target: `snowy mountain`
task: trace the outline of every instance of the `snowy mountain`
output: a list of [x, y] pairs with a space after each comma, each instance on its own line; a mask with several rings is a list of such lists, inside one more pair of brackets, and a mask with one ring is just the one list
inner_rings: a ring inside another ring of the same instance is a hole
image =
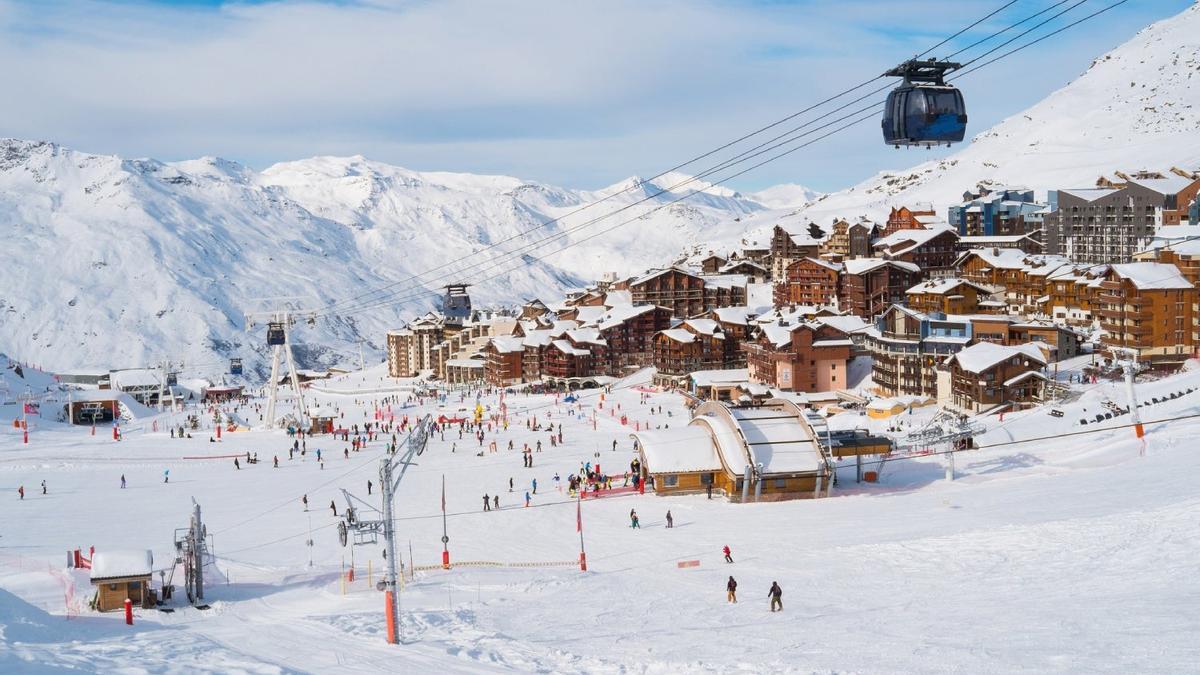
[[[411, 171], [358, 157], [321, 157], [279, 164], [259, 172], [230, 161], [209, 157], [174, 163], [94, 155], [43, 142], [4, 140], [0, 142], [0, 224], [9, 234], [0, 255], [0, 345], [11, 356], [57, 369], [142, 366], [166, 358], [197, 364], [197, 374], [218, 374], [226, 357], [239, 356], [262, 371], [263, 336], [245, 332], [243, 314], [283, 302], [312, 309], [354, 297], [331, 315], [297, 331], [298, 357], [305, 366], [328, 365], [356, 352], [360, 337], [378, 354], [385, 331], [436, 305], [439, 286], [452, 281], [482, 282], [472, 290], [477, 305], [511, 303], [525, 297], [548, 296], [608, 272], [632, 273], [673, 258], [685, 247], [715, 236], [735, 237], [743, 230], [736, 218], [766, 210], [763, 204], [730, 190], [701, 183], [678, 187], [689, 178], [675, 173], [648, 182], [636, 177], [596, 192], [580, 192], [508, 177]], [[598, 228], [640, 216], [644, 221], [583, 243], [543, 263], [516, 255], [551, 251], [561, 244], [553, 241], [515, 252], [522, 234], [553, 219], [563, 217], [530, 237], [560, 236], [574, 243], [597, 228], [572, 235], [570, 227], [622, 207], [630, 207]], [[647, 216], [647, 209], [695, 192], [691, 198]], [[358, 297], [388, 283], [393, 295]], [[598, 206], [570, 215], [596, 198], [606, 200]], [[474, 252], [472, 268], [453, 263]], [[432, 270], [416, 284], [408, 278]]]
[[[1098, 176], [1118, 170], [1167, 169], [1173, 166], [1193, 170], [1200, 169], [1200, 32], [1200, 3], [1175, 16], [1148, 26], [1124, 44], [1094, 60], [1090, 68], [1071, 83], [1024, 111], [975, 136], [969, 145], [947, 158], [922, 163], [904, 171], [885, 171], [849, 189], [825, 195], [787, 219], [797, 224], [862, 215], [882, 219], [893, 205], [932, 202], [940, 213], [979, 183], [1023, 185], [1043, 193], [1051, 189], [1092, 186]], [[986, 84], [986, 70], [961, 82], [970, 106], [970, 88]], [[897, 152], [899, 159], [913, 156], [909, 153]]]

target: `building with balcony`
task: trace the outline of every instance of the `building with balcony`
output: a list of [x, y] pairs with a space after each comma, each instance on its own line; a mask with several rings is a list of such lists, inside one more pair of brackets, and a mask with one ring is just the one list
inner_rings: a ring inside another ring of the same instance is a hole
[[1197, 288], [1181, 274], [1175, 265], [1153, 262], [1141, 262], [1112, 265], [1101, 284], [1097, 300], [1100, 323], [1103, 333], [1101, 344], [1107, 355], [1111, 353], [1111, 348], [1118, 347], [1136, 350], [1140, 361], [1163, 367], [1177, 366], [1192, 356], [1196, 344]]
[[873, 380], [880, 394], [884, 396], [912, 395], [933, 397], [937, 396], [937, 376], [935, 366], [947, 357], [960, 351], [972, 341], [973, 327], [969, 319], [917, 312], [901, 305], [893, 305], [877, 319], [875, 327], [866, 331], [866, 346], [873, 358]]
[[947, 358], [940, 370], [949, 377], [943, 377], [939, 391], [939, 404], [949, 405], [969, 413], [993, 412], [1020, 409], [1040, 403], [1043, 399], [1044, 387], [1047, 377], [1042, 371], [1047, 363], [1042, 350], [1031, 344], [1009, 346], [986, 342], [979, 342], [963, 349]]

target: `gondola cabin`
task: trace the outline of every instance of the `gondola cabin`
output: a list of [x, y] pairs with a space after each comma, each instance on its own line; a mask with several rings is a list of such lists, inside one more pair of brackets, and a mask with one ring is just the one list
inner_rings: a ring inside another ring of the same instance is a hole
[[229, 371], [231, 375], [243, 375], [243, 368], [242, 359], [238, 358], [230, 359]]
[[911, 61], [889, 71], [884, 75], [904, 77], [905, 82], [890, 93], [886, 103], [882, 125], [885, 142], [896, 147], [905, 146], [933, 146], [961, 142], [965, 137], [967, 117], [964, 99], [959, 89], [944, 83], [945, 72], [960, 68], [958, 63], [931, 61]]
[[279, 346], [284, 345], [286, 341], [284, 327], [281, 322], [272, 322], [268, 324], [267, 335], [267, 346]]

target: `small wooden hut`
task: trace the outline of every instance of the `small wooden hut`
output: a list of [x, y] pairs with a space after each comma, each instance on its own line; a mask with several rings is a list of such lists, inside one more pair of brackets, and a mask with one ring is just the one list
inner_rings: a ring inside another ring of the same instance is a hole
[[90, 580], [97, 589], [96, 609], [102, 612], [123, 609], [126, 597], [135, 605], [146, 609], [155, 607], [156, 601], [155, 592], [150, 588], [153, 569], [153, 557], [151, 551], [106, 551], [98, 552], [93, 556]]

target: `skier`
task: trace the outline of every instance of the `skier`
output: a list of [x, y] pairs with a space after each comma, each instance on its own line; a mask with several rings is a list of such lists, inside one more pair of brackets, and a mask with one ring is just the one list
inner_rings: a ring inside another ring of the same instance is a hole
[[491, 511], [490, 502], [490, 496], [485, 493], [483, 496], [483, 511]]
[[279, 460], [277, 454], [273, 459], [273, 464], [274, 468], [278, 468], [279, 466]]
[[42, 494], [45, 495], [47, 494], [47, 484], [45, 480], [42, 480], [41, 484], [42, 490]]
[[302, 496], [302, 503], [306, 512], [308, 511], [308, 503], [307, 496], [306, 494]]
[[783, 607], [781, 599], [782, 591], [777, 582], [773, 582], [768, 594], [771, 601], [771, 612], [782, 611]]
[[165, 469], [167, 470], [164, 470], [164, 483], [169, 483], [169, 469]]
[[337, 513], [335, 501], [331, 500], [330, 508], [331, 508], [333, 516], [337, 518]]
[[527, 491], [525, 494], [525, 506], [528, 507], [530, 506], [531, 498], [530, 493]]
[[234, 458], [235, 471], [236, 470], [240, 470], [239, 458]]
[[729, 546], [725, 545], [723, 549], [724, 558], [727, 563], [733, 563], [731, 555], [731, 550]]
[[120, 482], [120, 488], [125, 490], [126, 486], [126, 479], [124, 475], [121, 475]]
[[509, 493], [513, 492], [514, 482], [513, 478], [511, 477], [510, 476], [509, 485]]
[[499, 511], [499, 495], [497, 494], [493, 496], [494, 509]]
[[727, 598], [729, 603], [737, 603], [736, 595], [737, 583], [733, 576], [730, 575], [727, 584]]
[[667, 528], [673, 528], [673, 518], [669, 509], [666, 514], [666, 518]]
[[19, 495], [19, 499], [22, 500], [24, 499], [24, 489], [23, 485], [20, 485], [18, 491]]
[[533, 480], [532, 478], [532, 492], [535, 496], [537, 493], [537, 481], [535, 477]]
[[367, 486], [368, 490], [368, 495], [372, 495], [372, 490], [373, 484], [371, 480], [368, 480]]
[[630, 517], [631, 519], [631, 528], [636, 529], [640, 529], [640, 525], [639, 518], [635, 510], [631, 509]]

